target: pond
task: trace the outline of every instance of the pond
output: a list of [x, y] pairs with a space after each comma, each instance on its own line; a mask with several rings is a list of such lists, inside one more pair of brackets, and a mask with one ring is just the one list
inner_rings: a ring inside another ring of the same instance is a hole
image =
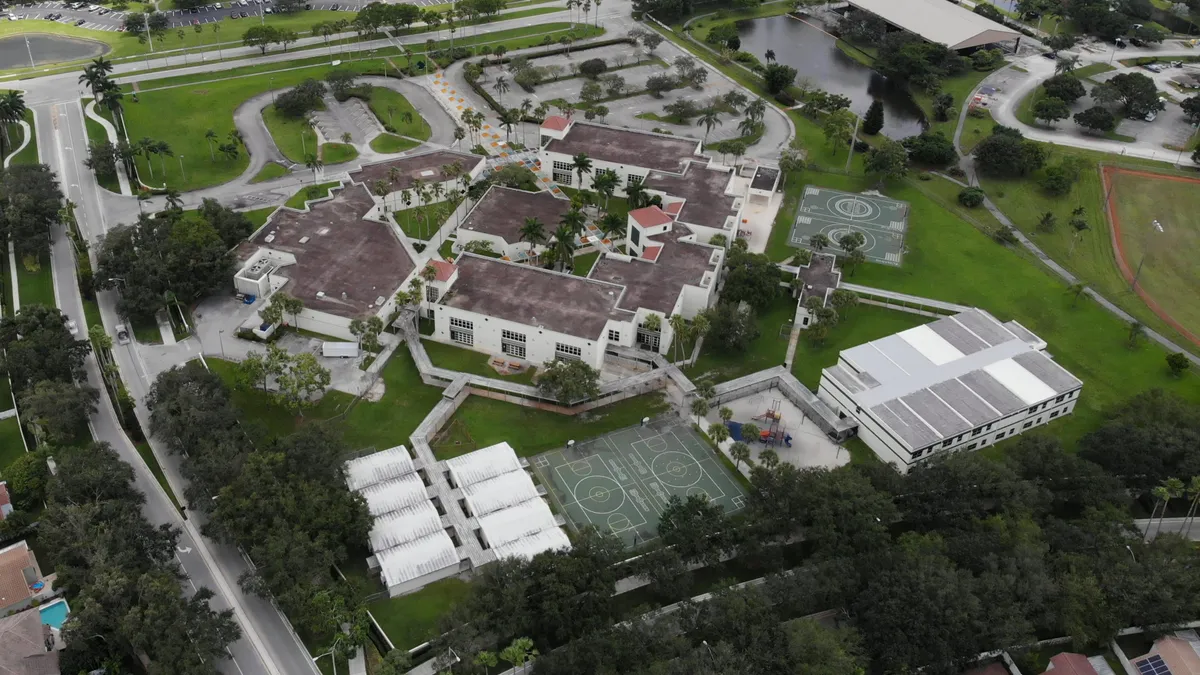
[[805, 78], [818, 88], [848, 97], [852, 101], [851, 110], [862, 116], [875, 99], [883, 101], [885, 113], [884, 135], [897, 139], [917, 135], [923, 131], [925, 124], [924, 115], [905, 87], [894, 84], [887, 78], [855, 61], [838, 48], [834, 38], [807, 24], [786, 16], [773, 17], [737, 22], [742, 51], [751, 52], [762, 61], [768, 48], [774, 50], [777, 61], [798, 69], [798, 79]]
[[30, 54], [32, 53], [35, 64], [39, 66], [54, 63], [66, 62], [97, 57], [108, 52], [111, 48], [103, 42], [46, 34], [33, 33], [26, 35], [18, 35], [0, 38], [0, 70], [30, 66]]

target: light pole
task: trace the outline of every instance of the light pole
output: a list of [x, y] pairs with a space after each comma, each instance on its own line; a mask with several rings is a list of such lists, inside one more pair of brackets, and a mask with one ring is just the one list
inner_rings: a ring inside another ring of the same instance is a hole
[[1128, 545], [1125, 546], [1130, 555], [1136, 565], [1137, 562], [1136, 557], [1133, 552], [1131, 547]]
[[183, 160], [185, 155], [180, 154], [178, 157], [181, 173], [183, 180], [186, 181], [186, 175], [184, 171]]
[[276, 104], [275, 103], [275, 93], [273, 87], [273, 75], [269, 79], [269, 88], [271, 89], [272, 101], [272, 105]]
[[715, 667], [717, 663], [712, 651], [706, 640], [702, 640], [702, 644], [706, 649]]
[[1151, 228], [1143, 239], [1142, 244], [1143, 252], [1131, 286], [1131, 290], [1136, 291], [1139, 278], [1148, 253], [1148, 246], [1151, 235], [1155, 232], [1164, 233], [1164, 229], [1158, 220], [1153, 220]]
[[219, 332], [220, 349], [221, 349], [222, 358], [225, 358], [225, 355], [223, 343], [223, 335], [224, 331], [222, 328]]
[[331, 646], [330, 651], [313, 657], [314, 664], [320, 658], [327, 655], [330, 656], [333, 670], [333, 675], [336, 675], [336, 648], [338, 643], [342, 640], [342, 636], [339, 636]]

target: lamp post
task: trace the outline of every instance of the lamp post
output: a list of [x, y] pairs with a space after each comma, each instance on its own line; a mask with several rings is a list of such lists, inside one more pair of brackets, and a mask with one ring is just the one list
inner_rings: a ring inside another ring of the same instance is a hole
[[1164, 233], [1164, 229], [1158, 220], [1153, 220], [1151, 228], [1143, 239], [1142, 245], [1143, 251], [1140, 261], [1131, 285], [1131, 290], [1136, 291], [1141, 272], [1148, 253], [1148, 246], [1151, 235], [1155, 232]]
[[224, 331], [222, 328], [219, 332], [220, 349], [221, 349], [222, 358], [225, 358], [225, 355], [223, 343], [223, 335]]
[[275, 103], [275, 94], [273, 86], [273, 75], [269, 79], [269, 88], [271, 89], [272, 101], [272, 105], [276, 104]]
[[186, 175], [184, 169], [183, 163], [184, 155], [180, 154], [178, 157], [181, 173], [183, 180], [186, 181]]
[[336, 675], [336, 653], [335, 655], [337, 644], [343, 639], [340, 635], [331, 646], [330, 651], [313, 657], [314, 664], [320, 658], [327, 655], [330, 656], [333, 670], [333, 675]]

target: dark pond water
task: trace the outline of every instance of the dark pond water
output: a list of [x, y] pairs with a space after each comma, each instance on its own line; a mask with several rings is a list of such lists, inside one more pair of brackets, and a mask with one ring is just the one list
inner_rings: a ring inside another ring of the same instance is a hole
[[36, 65], [40, 65], [92, 58], [108, 52], [111, 48], [102, 42], [44, 34], [29, 34], [27, 48], [25, 36], [19, 34], [0, 39], [0, 70], [30, 66], [30, 51]]
[[763, 61], [766, 49], [773, 49], [778, 62], [797, 68], [798, 79], [807, 78], [815, 87], [848, 97], [852, 101], [851, 110], [862, 116], [875, 99], [882, 100], [885, 111], [884, 135], [897, 139], [919, 134], [924, 129], [924, 115], [905, 88], [891, 83], [888, 79], [855, 61], [838, 49], [833, 38], [819, 30], [797, 20], [784, 16], [738, 22], [742, 50], [753, 54]]

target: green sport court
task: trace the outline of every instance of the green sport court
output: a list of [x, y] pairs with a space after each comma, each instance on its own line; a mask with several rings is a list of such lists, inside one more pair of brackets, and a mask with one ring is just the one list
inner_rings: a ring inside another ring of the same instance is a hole
[[861, 249], [869, 261], [896, 266], [900, 265], [903, 253], [903, 243], [909, 208], [907, 203], [876, 195], [857, 194], [813, 186], [806, 186], [789, 239], [789, 245], [807, 249], [810, 236], [819, 233], [825, 234], [836, 250], [838, 238], [851, 231], [861, 232], [866, 239]]
[[535, 457], [532, 464], [543, 484], [547, 485], [568, 519], [577, 527], [593, 525], [599, 530], [613, 532], [629, 545], [636, 545], [656, 538], [659, 518], [670, 497], [703, 494], [730, 513], [745, 508], [746, 493], [717, 457], [714, 450], [686, 424], [673, 420], [624, 429]]

